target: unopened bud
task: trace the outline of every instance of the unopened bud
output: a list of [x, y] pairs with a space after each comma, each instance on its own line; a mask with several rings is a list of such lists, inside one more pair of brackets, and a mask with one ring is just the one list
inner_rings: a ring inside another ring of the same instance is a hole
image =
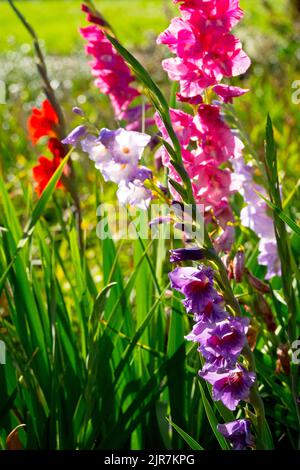
[[170, 262], [172, 263], [176, 263], [184, 261], [195, 261], [202, 260], [205, 258], [206, 252], [204, 249], [201, 249], [197, 247], [190, 247], [188, 248], [181, 248], [173, 250], [170, 250]]
[[262, 316], [265, 323], [267, 327], [268, 331], [274, 333], [277, 327], [275, 321], [272, 310], [268, 303], [265, 299], [261, 294], [258, 294], [255, 304], [256, 311]]
[[82, 109], [78, 107], [73, 107], [72, 110], [72, 112], [82, 117], [84, 116], [84, 113]]
[[250, 324], [248, 328], [247, 335], [247, 340], [250, 347], [253, 352], [256, 346], [258, 333], [258, 328], [252, 324]]
[[240, 249], [236, 254], [233, 261], [233, 275], [236, 282], [242, 282], [243, 277], [245, 268], [245, 254], [243, 249]]
[[247, 278], [251, 286], [258, 291], [262, 293], [270, 293], [270, 288], [267, 284], [256, 277], [248, 270], [246, 270]]

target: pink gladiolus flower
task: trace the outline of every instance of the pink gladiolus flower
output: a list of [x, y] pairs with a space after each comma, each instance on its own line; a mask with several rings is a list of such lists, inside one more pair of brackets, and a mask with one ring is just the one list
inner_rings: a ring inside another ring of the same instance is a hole
[[201, 202], [215, 206], [224, 198], [229, 197], [230, 193], [230, 180], [231, 182], [230, 170], [224, 170], [220, 169], [213, 164], [207, 163], [200, 166], [196, 176], [197, 180], [193, 185], [194, 193], [196, 198], [198, 202]]
[[[194, 123], [193, 118], [190, 114], [186, 113], [183, 111], [175, 109], [170, 109], [170, 115], [173, 127], [181, 145], [186, 149], [190, 142], [193, 137], [200, 137], [200, 132], [197, 136], [197, 129]], [[168, 133], [158, 113], [155, 114], [155, 119], [157, 126], [161, 132], [164, 139], [170, 141]]]
[[173, 19], [168, 29], [159, 36], [157, 42], [160, 44], [166, 44], [173, 53], [183, 60], [192, 60], [196, 62], [199, 68], [209, 77], [212, 73], [216, 80], [220, 80], [225, 76], [232, 76], [239, 75], [245, 72], [250, 65], [250, 60], [242, 50], [241, 42], [234, 35], [227, 33], [219, 26], [202, 27], [201, 18], [195, 12], [188, 21], [181, 18], [177, 18]]
[[79, 29], [81, 34], [88, 42], [86, 46], [86, 53], [93, 56], [94, 60], [90, 62], [92, 73], [95, 78], [95, 83], [101, 92], [109, 96], [117, 118], [130, 107], [129, 106], [136, 97], [140, 95], [138, 91], [129, 85], [135, 80], [124, 60], [115, 50], [103, 32], [95, 25], [83, 28]]
[[243, 12], [239, 6], [239, 0], [174, 0], [174, 3], [180, 3], [180, 9], [185, 17], [189, 17], [195, 13], [195, 9], [203, 18], [203, 25], [221, 25], [225, 30], [230, 31], [240, 20], [243, 16]]
[[[242, 49], [241, 41], [229, 32], [244, 14], [239, 6], [239, 0], [173, 0], [179, 5], [182, 16], [174, 18], [169, 26], [158, 38], [157, 43], [166, 45], [175, 56], [162, 62], [163, 67], [171, 80], [179, 82], [180, 88], [177, 99], [193, 106], [194, 116], [179, 110], [171, 110], [170, 115], [173, 127], [180, 143], [183, 163], [191, 180], [194, 195], [196, 202], [204, 204], [206, 222], [217, 223], [222, 232], [215, 241], [217, 251], [229, 251], [234, 240], [234, 218], [229, 203], [229, 197], [236, 188], [231, 179], [231, 170], [219, 167], [225, 163], [241, 157], [244, 145], [234, 132], [228, 126], [221, 117], [220, 107], [207, 104], [211, 95], [205, 92], [213, 90], [225, 103], [232, 102], [233, 98], [243, 95], [247, 90], [219, 83], [222, 79], [245, 73], [250, 65], [250, 59]], [[166, 150], [160, 148], [158, 152], [163, 163], [169, 170], [169, 177], [181, 185], [181, 179], [172, 165], [171, 160]], [[172, 145], [167, 131], [160, 118], [156, 115], [156, 123], [164, 139]], [[175, 199], [182, 199], [171, 185], [170, 190]]]
[[238, 1], [220, 0], [199, 1], [181, 2], [182, 18], [174, 18], [169, 27], [158, 37], [157, 44], [165, 44], [177, 57], [163, 61], [163, 67], [171, 80], [180, 81], [180, 95], [183, 99], [194, 98], [202, 94], [205, 88], [219, 83], [225, 77], [237, 76], [246, 72], [252, 62], [243, 50], [239, 39], [229, 33], [232, 27], [242, 16]]
[[205, 105], [199, 105], [199, 109], [198, 113], [194, 119], [194, 123], [201, 137], [201, 147], [202, 159], [207, 160], [213, 159], [216, 163], [220, 164], [232, 158], [240, 158], [244, 146], [240, 139], [236, 137], [227, 125], [222, 119], [220, 114], [220, 110], [217, 106]]
[[237, 76], [245, 73], [251, 65], [251, 61], [247, 55], [242, 49], [241, 42], [234, 35], [227, 33], [223, 33], [215, 28], [209, 27], [203, 34], [203, 45], [204, 51], [202, 60], [203, 62], [202, 70], [208, 75], [213, 74], [213, 75], [217, 81], [221, 81], [223, 77], [228, 77]]
[[164, 69], [168, 74], [171, 81], [179, 81], [180, 85], [180, 93], [183, 98], [195, 98], [202, 94], [207, 87], [217, 84], [214, 75], [208, 76], [202, 71], [196, 61], [191, 60], [185, 60], [177, 57], [163, 60], [162, 65]]

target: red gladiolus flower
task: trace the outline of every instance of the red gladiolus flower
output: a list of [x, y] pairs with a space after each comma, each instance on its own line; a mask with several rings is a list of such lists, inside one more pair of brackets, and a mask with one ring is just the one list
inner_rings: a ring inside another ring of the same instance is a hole
[[[39, 161], [39, 165], [35, 166], [32, 171], [33, 171], [33, 177], [35, 181], [35, 190], [40, 197], [49, 181], [59, 166], [61, 162], [60, 156], [56, 156], [51, 160], [43, 156], [41, 156], [38, 161]], [[55, 187], [62, 189], [65, 187], [60, 179]]]
[[46, 136], [53, 137], [57, 137], [56, 127], [59, 123], [59, 119], [54, 109], [49, 101], [45, 100], [42, 104], [42, 109], [33, 108], [32, 113], [28, 120], [28, 130], [33, 144], [36, 144], [41, 137]]

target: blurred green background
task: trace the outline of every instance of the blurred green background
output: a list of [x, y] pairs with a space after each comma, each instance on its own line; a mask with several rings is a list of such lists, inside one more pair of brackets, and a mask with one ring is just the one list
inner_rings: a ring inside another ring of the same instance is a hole
[[[250, 88], [251, 92], [235, 102], [235, 112], [251, 143], [250, 152], [256, 152], [259, 157], [264, 152], [264, 132], [267, 113], [271, 114], [275, 127], [276, 137], [279, 147], [280, 175], [284, 183], [283, 192], [286, 198], [298, 183], [300, 171], [299, 148], [300, 116], [300, 104], [293, 103], [293, 82], [300, 78], [299, 60], [300, 56], [299, 34], [300, 28], [300, 2], [296, 0], [242, 0], [241, 4], [245, 12], [245, 17], [235, 32], [242, 40], [245, 48], [254, 63], [246, 76], [236, 80], [234, 84]], [[76, 121], [70, 109], [75, 105], [82, 106], [96, 124], [113, 125], [112, 114], [106, 97], [101, 96], [93, 84], [83, 47], [83, 41], [78, 32], [78, 28], [86, 24], [84, 15], [80, 9], [81, 0], [53, 0], [31, 1], [22, 0], [16, 3], [37, 33], [46, 56], [51, 82], [64, 108], [70, 128]], [[35, 69], [33, 49], [31, 40], [6, 1], [0, 1], [1, 32], [0, 37], [0, 79], [6, 83], [7, 103], [0, 105], [0, 134], [1, 172], [17, 187], [21, 184], [31, 184], [31, 168], [38, 155], [44, 151], [43, 146], [33, 149], [28, 143], [26, 132], [26, 120], [33, 104], [40, 103], [43, 98], [40, 79]], [[168, 94], [171, 88], [160, 65], [160, 60], [168, 55], [167, 48], [154, 44], [157, 34], [165, 28], [176, 10], [171, 0], [96, 0], [95, 5], [113, 25], [121, 41], [137, 55]], [[295, 211], [300, 210], [299, 193], [294, 193]]]

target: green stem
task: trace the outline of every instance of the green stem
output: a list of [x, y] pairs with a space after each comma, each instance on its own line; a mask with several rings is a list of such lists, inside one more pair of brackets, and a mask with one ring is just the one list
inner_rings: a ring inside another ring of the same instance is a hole
[[40, 47], [38, 38], [36, 32], [16, 6], [14, 4], [13, 0], [8, 0], [11, 7], [21, 22], [32, 38], [34, 46], [38, 60], [37, 66], [38, 72], [42, 79], [44, 83], [44, 89], [45, 93], [51, 104], [55, 110], [58, 116], [60, 125], [58, 130], [61, 138], [65, 138], [65, 123], [63, 113], [61, 108], [57, 100], [54, 92], [51, 86], [50, 81], [48, 75], [46, 63], [42, 52]]

